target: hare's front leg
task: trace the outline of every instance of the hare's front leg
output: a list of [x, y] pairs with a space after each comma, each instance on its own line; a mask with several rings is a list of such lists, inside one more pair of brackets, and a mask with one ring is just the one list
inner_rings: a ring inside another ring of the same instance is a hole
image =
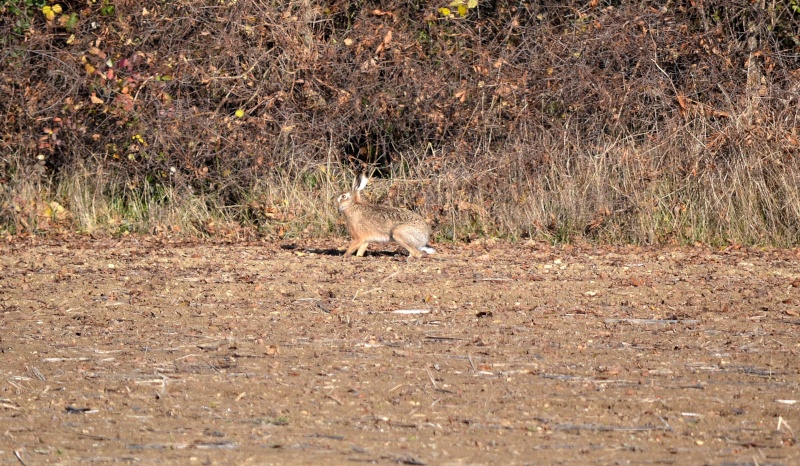
[[368, 242], [360, 240], [353, 240], [348, 248], [344, 254], [345, 257], [351, 255], [358, 250], [357, 256], [359, 257], [363, 256], [364, 252], [368, 246]]

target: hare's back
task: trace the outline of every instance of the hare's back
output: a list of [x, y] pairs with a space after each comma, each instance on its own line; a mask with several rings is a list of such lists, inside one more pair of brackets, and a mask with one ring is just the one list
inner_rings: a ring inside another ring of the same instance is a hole
[[388, 225], [391, 224], [395, 225], [398, 224], [426, 224], [422, 216], [412, 211], [406, 209], [379, 205], [369, 205], [369, 216], [380, 222]]

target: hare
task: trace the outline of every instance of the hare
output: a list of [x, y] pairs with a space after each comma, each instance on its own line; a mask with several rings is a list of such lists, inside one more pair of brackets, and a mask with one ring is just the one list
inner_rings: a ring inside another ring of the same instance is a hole
[[337, 198], [338, 210], [344, 215], [346, 226], [352, 240], [344, 255], [346, 257], [357, 251], [356, 256], [363, 256], [370, 242], [384, 242], [395, 241], [405, 248], [412, 257], [421, 257], [423, 252], [431, 255], [436, 251], [429, 247], [430, 227], [420, 215], [405, 209], [369, 204], [362, 200], [361, 194], [368, 182], [368, 178], [362, 173], [354, 182], [352, 190], [342, 194]]

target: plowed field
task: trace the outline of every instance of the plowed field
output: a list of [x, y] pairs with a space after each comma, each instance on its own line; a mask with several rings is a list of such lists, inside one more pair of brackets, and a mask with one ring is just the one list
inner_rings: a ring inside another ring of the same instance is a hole
[[800, 263], [797, 250], [588, 248], [522, 244], [436, 245], [437, 255], [410, 261], [392, 245], [372, 246], [365, 257], [342, 259], [345, 242], [216, 244], [170, 242], [153, 239], [89, 240], [14, 240], [0, 248], [0, 464], [387, 464], [629, 464], [800, 465]]

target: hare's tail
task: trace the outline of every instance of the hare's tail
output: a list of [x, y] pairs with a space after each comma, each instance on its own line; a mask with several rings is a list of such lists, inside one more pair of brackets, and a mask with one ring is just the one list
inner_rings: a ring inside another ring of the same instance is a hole
[[427, 246], [422, 246], [424, 247], [420, 247], [419, 250], [428, 254], [432, 254], [436, 253], [435, 249], [432, 248]]

